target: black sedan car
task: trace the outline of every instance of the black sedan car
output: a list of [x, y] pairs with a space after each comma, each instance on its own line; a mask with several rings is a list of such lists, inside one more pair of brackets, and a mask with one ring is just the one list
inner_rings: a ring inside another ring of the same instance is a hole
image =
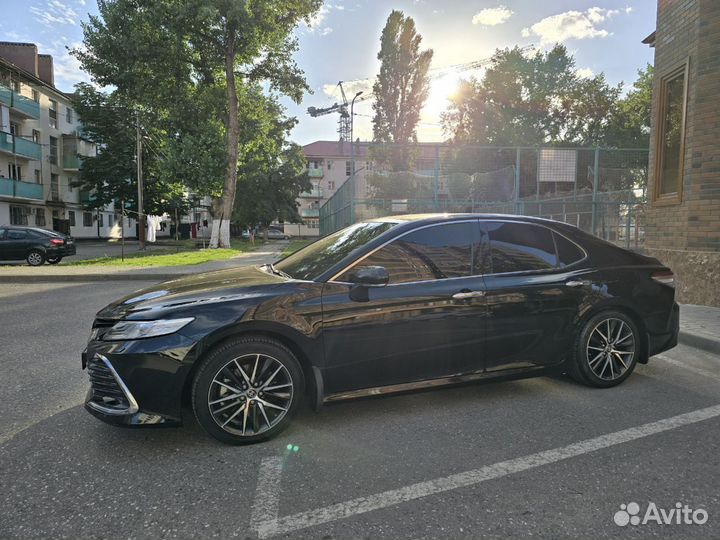
[[482, 379], [533, 376], [563, 371], [588, 386], [606, 388], [619, 384], [651, 356], [676, 345], [679, 321], [672, 272], [657, 260], [625, 250], [563, 223], [529, 217], [467, 214], [390, 217], [358, 223], [323, 238], [273, 265], [224, 270], [171, 281], [137, 292], [99, 311], [83, 359], [92, 383], [86, 399], [86, 410], [105, 421], [121, 425], [181, 423], [183, 401], [189, 401], [200, 424], [209, 434], [227, 443], [249, 443], [269, 438], [286, 427], [304, 395], [318, 408], [325, 402]]
[[30, 266], [40, 266], [47, 262], [51, 264], [58, 264], [64, 257], [76, 255], [76, 247], [73, 239], [66, 235], [40, 228], [17, 226], [0, 226], [0, 260], [26, 260]]

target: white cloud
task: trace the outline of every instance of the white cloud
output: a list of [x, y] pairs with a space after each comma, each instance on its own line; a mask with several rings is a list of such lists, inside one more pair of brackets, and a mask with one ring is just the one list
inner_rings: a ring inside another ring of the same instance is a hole
[[28, 9], [35, 15], [36, 20], [45, 25], [51, 27], [56, 24], [66, 24], [75, 25], [78, 15], [70, 6], [65, 4], [58, 0], [48, 0], [43, 7], [32, 6]]
[[323, 4], [320, 8], [310, 20], [308, 24], [303, 24], [307, 33], [323, 36], [327, 35], [334, 30], [326, 24], [326, 19], [330, 9], [342, 9], [342, 8], [332, 4]]
[[[597, 27], [600, 24], [619, 14], [621, 10], [609, 10], [597, 7], [593, 7], [583, 12], [577, 11], [569, 11], [547, 17], [534, 24], [528, 28], [524, 28], [521, 33], [523, 37], [538, 36], [542, 45], [562, 42], [571, 39], [582, 39], [603, 38], [610, 35], [610, 31]], [[626, 8], [624, 13], [628, 13]]]
[[581, 68], [576, 70], [576, 74], [578, 78], [583, 79], [588, 79], [593, 78], [595, 74], [594, 73], [591, 68]]
[[503, 5], [493, 8], [489, 8], [483, 9], [472, 17], [472, 23], [487, 26], [493, 26], [501, 24], [507, 21], [514, 13], [514, 12]]
[[[372, 90], [373, 82], [371, 79], [359, 79], [357, 80], [353, 80], [343, 81], [343, 88], [348, 99], [351, 99], [357, 92], [362, 91], [369, 94]], [[339, 102], [341, 101], [341, 95], [337, 83], [330, 83], [322, 85], [322, 90], [326, 95], [335, 99]]]

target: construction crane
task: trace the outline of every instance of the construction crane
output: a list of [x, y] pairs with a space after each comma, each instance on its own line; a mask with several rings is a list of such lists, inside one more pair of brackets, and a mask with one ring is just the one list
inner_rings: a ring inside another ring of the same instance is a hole
[[[343, 81], [339, 81], [337, 85], [340, 90], [342, 100], [340, 103], [336, 102], [331, 106], [322, 108], [310, 107], [306, 110], [311, 117], [318, 117], [337, 112], [339, 115], [338, 132], [340, 141], [349, 141], [351, 136], [352, 122], [350, 113], [348, 109], [349, 105], [343, 86]], [[358, 102], [364, 101], [373, 97], [373, 93], [368, 93], [356, 97], [355, 101]]]
[[[340, 141], [350, 141], [352, 126], [352, 121], [349, 109], [349, 104], [343, 86], [343, 81], [339, 81], [337, 85], [340, 90], [342, 101], [329, 106], [321, 108], [313, 107], [308, 107], [307, 112], [312, 117], [318, 117], [334, 113], [339, 113], [338, 132]], [[441, 78], [450, 73], [456, 73], [468, 71], [481, 68], [490, 63], [492, 57], [485, 58], [465, 63], [430, 69], [429, 79], [435, 79]], [[355, 102], [361, 102], [374, 98], [373, 92], [364, 92], [363, 94], [355, 98]], [[524, 47], [520, 48], [521, 53], [534, 49], [534, 45], [531, 44]], [[361, 80], [372, 80], [370, 78]]]

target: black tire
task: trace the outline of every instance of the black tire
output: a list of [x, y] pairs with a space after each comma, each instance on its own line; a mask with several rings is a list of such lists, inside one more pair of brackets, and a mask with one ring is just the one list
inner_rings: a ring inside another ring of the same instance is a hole
[[62, 258], [63, 257], [56, 257], [52, 258], [48, 258], [47, 261], [50, 264], [57, 264], [61, 262]]
[[[576, 339], [573, 358], [569, 364], [568, 374], [577, 381], [588, 386], [599, 388], [608, 388], [618, 385], [628, 378], [636, 367], [641, 348], [640, 334], [634, 321], [625, 313], [614, 310], [607, 310], [596, 314], [586, 321]], [[602, 336], [610, 335], [610, 342], [604, 341]]]
[[26, 259], [27, 263], [31, 266], [42, 266], [45, 261], [45, 254], [39, 250], [34, 249], [27, 253]]
[[[249, 335], [231, 339], [211, 351], [205, 358], [193, 381], [192, 388], [192, 405], [197, 420], [206, 432], [221, 442], [235, 445], [250, 444], [270, 439], [285, 429], [290, 422], [305, 394], [305, 382], [301, 366], [291, 351], [278, 341], [266, 337]], [[275, 390], [278, 394], [267, 391], [263, 394], [263, 388], [271, 389], [271, 385], [292, 384], [287, 390]], [[213, 412], [211, 401], [222, 401]], [[250, 385], [243, 388], [244, 381], [253, 382], [257, 387]], [[289, 394], [288, 398], [277, 399], [277, 395]], [[271, 372], [279, 370], [273, 379]], [[229, 421], [224, 428], [221, 421]], [[241, 424], [242, 419], [250, 422]], [[253, 365], [260, 366], [253, 371]], [[284, 407], [285, 412], [277, 412]], [[236, 369], [237, 364], [243, 369]], [[255, 358], [259, 359], [255, 365]], [[228, 410], [220, 412], [224, 408]]]

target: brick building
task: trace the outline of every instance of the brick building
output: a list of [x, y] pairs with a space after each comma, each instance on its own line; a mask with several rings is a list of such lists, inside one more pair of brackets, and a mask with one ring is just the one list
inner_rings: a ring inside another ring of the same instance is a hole
[[655, 49], [655, 77], [653, 89], [647, 222], [645, 243], [648, 254], [656, 257], [675, 270], [679, 302], [720, 306], [720, 97], [720, 0], [658, 0], [656, 31], [642, 41]]

